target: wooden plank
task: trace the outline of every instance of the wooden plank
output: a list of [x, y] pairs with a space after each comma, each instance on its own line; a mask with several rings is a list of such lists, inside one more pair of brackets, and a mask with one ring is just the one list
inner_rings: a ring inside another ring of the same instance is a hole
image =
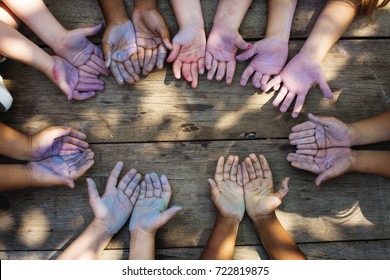
[[[291, 110], [284, 114], [272, 106], [273, 94], [265, 94], [258, 91], [250, 84], [245, 87], [239, 85], [240, 76], [247, 63], [239, 63], [232, 86], [226, 86], [224, 82], [210, 81], [204, 76], [200, 78], [199, 87], [193, 90], [184, 80], [174, 80], [170, 64], [162, 70], [151, 73], [148, 77], [133, 85], [117, 85], [113, 77], [104, 78], [107, 88], [96, 97], [84, 102], [67, 102], [64, 95], [43, 75], [34, 69], [9, 60], [0, 65], [0, 71], [14, 98], [14, 104], [10, 111], [0, 116], [0, 120], [23, 132], [32, 133], [51, 125], [70, 125], [87, 133], [90, 141], [96, 143], [163, 141], [246, 139], [246, 133], [254, 132], [256, 138], [286, 138], [292, 126], [306, 120], [306, 113], [310, 112], [319, 114], [336, 116], [347, 122], [351, 122], [371, 117], [390, 108], [390, 40], [345, 40], [338, 43], [328, 55], [322, 65], [330, 86], [336, 97], [330, 101], [324, 99], [318, 87], [311, 89], [303, 108], [303, 112], [298, 119], [290, 118]], [[292, 42], [290, 54], [294, 55], [302, 42]]]
[[[96, 0], [79, 1], [75, 0], [64, 1], [44, 0], [50, 10], [65, 27], [71, 29], [104, 23], [104, 19], [99, 6]], [[372, 17], [367, 17], [359, 14], [355, 19], [353, 23], [344, 35], [344, 37], [377, 37], [390, 36], [390, 23], [388, 19], [390, 8], [389, 4], [386, 7], [376, 11]], [[327, 1], [323, 0], [319, 1], [299, 1], [297, 7], [293, 21], [291, 33], [291, 38], [306, 38], [310, 33], [322, 9]], [[241, 25], [240, 30], [243, 37], [249, 39], [264, 37], [267, 23], [267, 1], [263, 0], [261, 1], [253, 1]], [[171, 7], [168, 0], [163, 0], [159, 2], [159, 8], [167, 23], [172, 37], [177, 33], [177, 23]], [[205, 29], [208, 34], [211, 29], [215, 14], [218, 1], [201, 1], [205, 24]], [[22, 33], [35, 42], [42, 44], [32, 32], [24, 25], [21, 29]], [[132, 14], [133, 0], [126, 0], [129, 15]], [[98, 43], [101, 39], [101, 36], [96, 36], [93, 40]]]
[[[299, 244], [299, 246], [309, 260], [390, 260], [390, 240], [378, 240], [376, 241], [363, 241], [341, 242]], [[156, 259], [161, 260], [197, 260], [201, 254], [203, 247], [196, 247], [192, 248], [178, 248], [156, 249]], [[62, 251], [0, 251], [0, 259], [5, 260], [40, 260], [55, 259]], [[233, 259], [238, 260], [268, 260], [269, 258], [263, 247], [260, 245], [258, 246], [236, 246]], [[107, 260], [128, 259], [129, 249], [113, 249], [111, 250], [104, 250], [98, 259]]]
[[[220, 155], [237, 154], [242, 159], [251, 152], [266, 154], [274, 174], [275, 185], [277, 188], [285, 175], [291, 178], [290, 192], [277, 213], [283, 225], [298, 243], [384, 239], [390, 239], [390, 218], [388, 214], [390, 205], [390, 179], [360, 174], [348, 174], [330, 181], [319, 188], [314, 186], [314, 175], [291, 167], [285, 159], [286, 155], [293, 150], [286, 139], [269, 140], [157, 143], [135, 144], [100, 144], [92, 145], [96, 163], [85, 175], [94, 178], [102, 192], [109, 173], [117, 160], [124, 160], [126, 170], [133, 167], [143, 174], [154, 171], [160, 174], [166, 174], [170, 179], [173, 190], [172, 204], [179, 204], [184, 210], [157, 233], [157, 248], [168, 248], [204, 246], [212, 229], [215, 215], [215, 210], [211, 202], [206, 180], [213, 176], [216, 162]], [[0, 212], [1, 225], [0, 230], [1, 250], [46, 250], [63, 249], [80, 233], [93, 217], [88, 201], [85, 178], [77, 182], [77, 188], [72, 190], [59, 187], [47, 189], [28, 189], [0, 194], [3, 208]], [[254, 245], [260, 243], [248, 217], [244, 217], [239, 229], [237, 245]], [[128, 247], [129, 232], [126, 225], [115, 237], [107, 248], [113, 249]]]

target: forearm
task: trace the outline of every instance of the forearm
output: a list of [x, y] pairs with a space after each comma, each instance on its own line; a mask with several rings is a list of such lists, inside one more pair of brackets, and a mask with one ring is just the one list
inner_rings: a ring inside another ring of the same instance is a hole
[[[27, 160], [31, 154], [30, 149], [30, 137], [27, 136], [0, 122], [0, 154], [5, 156], [19, 160]], [[1, 43], [0, 46], [1, 49]], [[1, 37], [0, 40], [1, 42]]]
[[107, 232], [105, 227], [95, 220], [94, 219], [91, 223], [76, 240], [59, 255], [57, 259], [68, 260], [82, 260], [80, 259], [88, 260], [97, 259], [99, 255], [109, 243], [113, 236], [113, 235]]
[[213, 229], [202, 253], [199, 259], [214, 260], [229, 260], [233, 258], [234, 249], [238, 231], [239, 221], [235, 219], [228, 219], [220, 217], [217, 214], [217, 217]]
[[350, 171], [354, 171], [359, 172], [372, 174], [385, 177], [390, 178], [390, 151], [363, 151], [359, 150], [357, 151], [353, 151], [353, 156], [352, 165]]
[[178, 23], [180, 29], [190, 26], [195, 26], [204, 29], [204, 23], [201, 5], [199, 0], [171, 0], [171, 4], [175, 14], [176, 19]]
[[390, 140], [390, 109], [381, 114], [371, 118], [356, 122], [350, 125], [352, 132], [352, 146], [363, 145], [381, 142]]
[[61, 24], [48, 9], [42, 0], [4, 0], [8, 7], [28, 26], [29, 26], [32, 31], [50, 47], [55, 51], [58, 47], [59, 43], [68, 30], [64, 28]]
[[98, 0], [98, 2], [100, 6], [104, 16], [106, 23], [107, 24], [113, 22], [120, 21], [120, 22], [129, 20], [129, 18], [124, 0]]
[[154, 260], [155, 258], [155, 233], [150, 233], [142, 231], [131, 231], [130, 234], [130, 246], [129, 259], [134, 260]]
[[156, 9], [157, 11], [158, 5], [157, 0], [136, 0], [134, 1], [134, 5], [136, 8], [151, 9]]
[[30, 174], [27, 166], [22, 164], [2, 164], [0, 167], [0, 192], [30, 187], [34, 185], [32, 178]]
[[220, 25], [228, 28], [232, 30], [238, 30], [245, 15], [248, 9], [252, 2], [252, 0], [220, 0], [217, 9], [213, 24], [215, 26]]
[[306, 258], [298, 247], [295, 242], [285, 230], [274, 213], [268, 215], [258, 216], [253, 222], [259, 237], [264, 247], [268, 254], [271, 259], [283, 260], [300, 259], [302, 260]]
[[289, 39], [291, 28], [293, 18], [297, 2], [297, 0], [268, 0], [268, 17], [266, 33], [265, 38], [272, 38], [277, 39], [283, 41], [287, 43]]
[[351, 1], [347, 0], [329, 0], [327, 4], [321, 13], [313, 28], [313, 29], [308, 38], [302, 47], [300, 52], [308, 56], [313, 60], [320, 63], [326, 55], [330, 49], [345, 32], [352, 22], [357, 12], [358, 6], [354, 0]]

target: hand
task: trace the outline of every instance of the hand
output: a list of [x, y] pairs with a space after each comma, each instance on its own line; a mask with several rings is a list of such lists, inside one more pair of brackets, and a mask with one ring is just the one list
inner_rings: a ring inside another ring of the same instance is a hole
[[101, 50], [95, 45], [89, 41], [86, 37], [94, 35], [98, 33], [102, 29], [100, 24], [93, 27], [84, 28], [80, 28], [68, 31], [63, 39], [58, 43], [58, 47], [55, 49], [55, 53], [60, 56], [66, 60], [75, 67], [80, 70], [84, 71], [93, 75], [97, 78], [101, 74], [107, 76], [109, 75], [109, 71], [105, 66]]
[[50, 69], [48, 71], [47, 75], [66, 95], [69, 101], [73, 99], [78, 100], [85, 100], [90, 98], [95, 95], [95, 91], [99, 91], [104, 89], [104, 82], [93, 75], [87, 72], [78, 69], [73, 66], [65, 60], [57, 56], [52, 56], [52, 60]]
[[332, 178], [339, 176], [348, 172], [351, 168], [353, 164], [353, 151], [348, 148], [328, 148], [330, 149], [312, 150], [297, 150], [297, 153], [291, 153], [287, 156], [287, 160], [290, 162], [293, 167], [304, 170], [309, 171], [315, 174], [319, 174], [314, 182], [318, 186], [323, 182]]
[[141, 189], [140, 194], [134, 208], [134, 210], [130, 220], [129, 229], [131, 232], [136, 231], [140, 231], [152, 234], [155, 234], [158, 229], [164, 225], [178, 213], [182, 208], [178, 206], [174, 206], [166, 210], [168, 206], [171, 196], [171, 188], [167, 178], [164, 174], [160, 179], [156, 173], [145, 174], [145, 179], [141, 184]]
[[184, 79], [191, 83], [192, 88], [196, 88], [198, 83], [198, 74], [203, 74], [205, 69], [204, 62], [206, 43], [206, 39], [204, 29], [190, 26], [182, 29], [175, 35], [172, 41], [173, 45], [172, 50], [167, 59], [167, 62], [173, 62], [173, 73], [176, 79], [180, 79], [181, 75], [179, 74], [182, 72]]
[[266, 38], [255, 43], [252, 48], [247, 50], [236, 57], [238, 61], [245, 61], [252, 57], [253, 57], [251, 61], [244, 71], [241, 78], [240, 85], [245, 86], [251, 75], [255, 73], [252, 79], [252, 83], [255, 88], [260, 88], [264, 91], [271, 77], [271, 76], [279, 74], [285, 65], [288, 55], [288, 45], [286, 42], [270, 38]]
[[118, 84], [123, 84], [125, 81], [130, 84], [140, 80], [139, 75], [141, 72], [137, 52], [136, 36], [132, 22], [128, 18], [119, 22], [112, 22], [107, 25], [102, 39], [103, 53], [106, 62], [106, 66], [109, 67]]
[[225, 162], [224, 157], [220, 157], [218, 161], [214, 177], [214, 179], [208, 179], [208, 183], [210, 190], [212, 200], [216, 208], [218, 213], [221, 217], [234, 219], [240, 222], [243, 217], [245, 212], [244, 193], [242, 181], [242, 172], [238, 156], [234, 156], [230, 155]]
[[53, 156], [61, 156], [74, 154], [79, 153], [83, 151], [88, 148], [89, 144], [83, 140], [86, 140], [86, 135], [79, 131], [73, 129], [69, 127], [48, 127], [29, 137], [29, 154], [28, 159], [32, 161], [37, 161]]
[[312, 114], [308, 114], [309, 121], [297, 125], [292, 128], [292, 133], [289, 135], [290, 145], [297, 145], [297, 150], [310, 149], [315, 150], [320, 149], [324, 149], [336, 147], [351, 147], [352, 141], [352, 134], [349, 126], [336, 118], [323, 116], [316, 116]]
[[215, 73], [216, 73], [216, 80], [221, 81], [224, 77], [226, 71], [226, 83], [231, 85], [236, 67], [236, 55], [238, 48], [241, 49], [246, 50], [252, 47], [252, 45], [244, 41], [242, 37], [238, 32], [234, 30], [230, 30], [225, 27], [221, 26], [216, 26], [214, 25], [207, 40], [206, 59], [206, 68], [208, 71], [207, 79], [212, 80]]
[[[273, 102], [273, 106], [278, 106], [283, 101], [279, 111], [286, 112], [289, 107], [292, 103], [295, 97], [296, 97], [295, 105], [292, 114], [293, 119], [297, 117], [303, 106], [307, 94], [309, 90], [313, 85], [318, 83], [325, 97], [329, 99], [333, 98], [332, 93], [327, 83], [323, 72], [319, 64], [311, 60], [305, 54], [299, 53], [289, 61], [280, 74], [272, 79], [266, 86], [265, 91], [269, 91], [272, 87], [276, 90], [280, 89], [278, 94]], [[283, 86], [280, 88], [280, 83], [283, 82]]]
[[133, 169], [129, 170], [125, 176], [124, 175], [118, 184], [118, 178], [123, 167], [123, 162], [117, 162], [108, 179], [104, 194], [100, 197], [95, 183], [92, 179], [88, 178], [87, 181], [90, 204], [95, 216], [95, 220], [104, 226], [107, 232], [111, 234], [117, 233], [127, 221], [133, 209], [140, 192], [140, 188], [139, 184], [141, 180], [141, 174], [137, 173], [137, 170]]
[[243, 176], [244, 191], [246, 210], [249, 216], [252, 220], [256, 220], [258, 216], [273, 214], [277, 208], [282, 202], [289, 190], [288, 184], [289, 178], [287, 177], [283, 179], [281, 188], [276, 192], [274, 191], [273, 184], [273, 178], [271, 170], [265, 157], [261, 155], [257, 158], [255, 154], [250, 154], [242, 164]]
[[34, 186], [47, 187], [59, 185], [65, 185], [71, 188], [75, 187], [74, 181], [80, 177], [93, 165], [94, 161], [93, 162], [94, 153], [89, 149], [80, 153], [61, 156], [52, 156], [36, 162], [29, 162], [27, 166]]
[[170, 37], [168, 28], [164, 19], [157, 10], [153, 9], [134, 8], [132, 18], [135, 29], [138, 52], [138, 58], [140, 66], [142, 68], [142, 74], [146, 75], [152, 71], [157, 65], [157, 69], [162, 69], [167, 53], [167, 49], [171, 50], [172, 46], [170, 42]]

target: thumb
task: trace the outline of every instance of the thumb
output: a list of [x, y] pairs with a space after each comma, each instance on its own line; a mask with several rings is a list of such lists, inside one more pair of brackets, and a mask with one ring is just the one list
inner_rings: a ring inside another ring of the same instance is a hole
[[248, 43], [243, 39], [241, 35], [238, 35], [235, 41], [235, 46], [239, 48], [239, 49], [246, 50], [252, 48], [252, 44]]
[[247, 60], [253, 56], [255, 55], [255, 48], [250, 48], [248, 49], [242, 53], [236, 56], [236, 59], [239, 61], [243, 61]]
[[216, 183], [213, 179], [208, 179], [208, 184], [210, 191], [212, 197], [216, 197], [219, 193], [219, 190]]
[[97, 25], [92, 27], [88, 27], [82, 28], [82, 30], [84, 34], [86, 37], [91, 36], [96, 34], [101, 30], [102, 26], [103, 25], [99, 24]]
[[100, 198], [96, 185], [95, 181], [93, 179], [89, 178], [87, 178], [87, 187], [88, 191], [89, 199], [91, 205], [94, 205], [96, 201]]
[[179, 53], [180, 47], [180, 45], [174, 43], [173, 45], [170, 53], [166, 60], [168, 62], [173, 62], [177, 57]]
[[321, 183], [333, 178], [337, 177], [339, 175], [339, 171], [336, 168], [332, 167], [326, 170], [318, 176], [317, 176], [315, 180], [315, 184], [318, 186], [320, 186]]
[[173, 47], [170, 41], [170, 36], [168, 28], [167, 29], [166, 25], [159, 25], [159, 27], [157, 31], [160, 36], [162, 39], [164, 45], [167, 49], [172, 50]]
[[332, 99], [333, 97], [332, 91], [331, 90], [325, 78], [323, 73], [321, 73], [318, 83], [321, 90], [324, 96], [328, 99]]
[[308, 116], [309, 120], [317, 124], [326, 125], [324, 126], [330, 125], [335, 123], [335, 118], [326, 116], [319, 116], [309, 113]]
[[289, 181], [290, 179], [291, 178], [287, 177], [283, 179], [281, 188], [279, 189], [277, 193], [282, 201], [289, 191]]
[[112, 46], [111, 44], [104, 41], [102, 41], [102, 48], [103, 56], [105, 63], [105, 65], [108, 69], [110, 66], [111, 62]]
[[159, 216], [159, 224], [158, 228], [162, 227], [163, 226], [170, 220], [179, 212], [183, 209], [181, 208], [183, 207], [175, 205], [161, 213]]
[[73, 189], [75, 186], [74, 182], [71, 178], [67, 177], [60, 177], [61, 179], [60, 178], [61, 184], [62, 184], [69, 187], [69, 188]]

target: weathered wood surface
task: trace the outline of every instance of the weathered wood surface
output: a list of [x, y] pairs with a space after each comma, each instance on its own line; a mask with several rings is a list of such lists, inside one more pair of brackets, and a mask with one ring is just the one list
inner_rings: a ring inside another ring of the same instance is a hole
[[[97, 0], [90, 0], [82, 1], [72, 0], [66, 1], [46, 0], [44, 1], [52, 12], [66, 28], [71, 29], [104, 23], [104, 19], [99, 6]], [[367, 17], [359, 14], [343, 37], [377, 37], [390, 36], [390, 22], [388, 19], [390, 11], [390, 4], [387, 7], [377, 10], [372, 17]], [[309, 35], [322, 9], [327, 1], [325, 0], [317, 1], [311, 0], [309, 1], [298, 1], [297, 7], [292, 25], [291, 38], [304, 38]], [[264, 37], [267, 21], [267, 0], [255, 0], [250, 7], [240, 28], [240, 31], [243, 37], [249, 39]], [[169, 27], [172, 38], [177, 30], [177, 23], [173, 12], [168, 0], [159, 0], [159, 9], [166, 21]], [[208, 34], [211, 29], [218, 1], [201, 1], [205, 25], [205, 29]], [[42, 44], [31, 31], [24, 26], [21, 31], [35, 42]], [[129, 16], [132, 12], [133, 0], [126, 0]], [[93, 40], [99, 40], [100, 36], [96, 36]]]
[[[390, 218], [388, 214], [390, 210], [390, 180], [362, 174], [349, 174], [324, 184], [321, 188], [314, 187], [314, 175], [292, 168], [285, 159], [287, 153], [293, 150], [286, 140], [252, 140], [250, 141], [225, 141], [134, 144], [100, 144], [92, 145], [96, 163], [88, 172], [87, 176], [95, 178], [102, 193], [108, 175], [117, 160], [123, 160], [127, 169], [134, 167], [143, 174], [153, 171], [166, 174], [170, 179], [173, 191], [172, 204], [182, 205], [183, 210], [177, 217], [160, 230], [157, 236], [157, 248], [196, 247], [205, 245], [212, 227], [215, 215], [215, 211], [210, 200], [206, 179], [213, 175], [217, 158], [221, 155], [236, 154], [243, 158], [251, 152], [266, 154], [274, 174], [275, 184], [277, 188], [285, 175], [291, 178], [290, 192], [278, 212], [281, 222], [297, 242], [302, 243], [315, 242], [390, 239]], [[80, 179], [75, 190], [62, 188], [44, 189], [32, 189], [3, 193], [2, 200], [10, 207], [2, 210], [0, 216], [2, 231], [1, 246], [0, 250], [46, 250], [61, 249], [78, 236], [93, 217], [89, 204], [84, 179]], [[259, 243], [253, 227], [249, 219], [245, 217], [240, 227], [236, 245], [250, 245]], [[128, 244], [128, 231], [126, 226], [118, 234], [109, 245], [110, 249], [126, 248]]]
[[[233, 83], [229, 88], [224, 82], [208, 81], [205, 76], [201, 77], [198, 89], [193, 89], [183, 80], [175, 80], [169, 63], [163, 70], [151, 73], [147, 78], [136, 84], [123, 86], [117, 85], [112, 76], [105, 78], [106, 89], [95, 98], [81, 102], [67, 102], [64, 95], [42, 74], [27, 66], [10, 61], [0, 64], [0, 71], [15, 100], [14, 105], [8, 113], [0, 116], [0, 120], [26, 133], [33, 133], [49, 125], [70, 125], [87, 133], [90, 141], [96, 143], [101, 142], [105, 143], [159, 141], [245, 139], [245, 133], [254, 132], [257, 138], [286, 138], [292, 126], [305, 120], [308, 112], [339, 117], [348, 123], [370, 117], [390, 108], [390, 40], [381, 39], [374, 42], [370, 40], [353, 40], [339, 41], [327, 56], [322, 65], [335, 98], [330, 101], [324, 98], [318, 87], [311, 89], [304, 105], [304, 111], [298, 119], [290, 118], [291, 110], [282, 115], [278, 109], [272, 106], [273, 93], [266, 94], [253, 88], [250, 83], [245, 87], [239, 86], [239, 79], [247, 63], [239, 63]], [[290, 54], [295, 54], [300, 43], [292, 41]]]

